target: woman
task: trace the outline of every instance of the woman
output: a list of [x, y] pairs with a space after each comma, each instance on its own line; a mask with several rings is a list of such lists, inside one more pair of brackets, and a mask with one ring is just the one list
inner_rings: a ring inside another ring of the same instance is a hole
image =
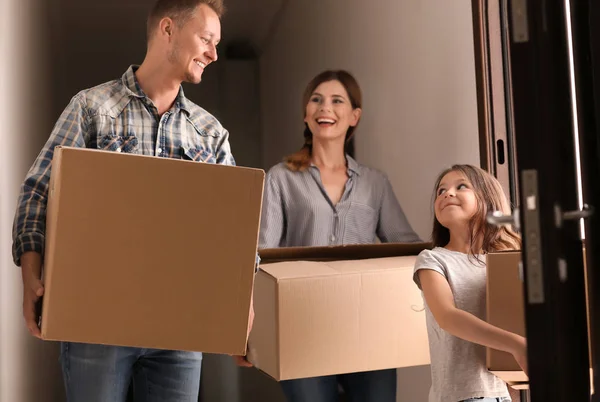
[[[266, 179], [259, 248], [361, 244], [375, 243], [378, 237], [382, 242], [420, 242], [405, 216], [385, 175], [379, 171], [362, 165], [345, 153], [345, 146], [352, 137], [361, 116], [362, 95], [356, 80], [347, 71], [325, 71], [317, 76], [308, 84], [303, 97], [305, 127], [303, 148], [269, 170]], [[338, 386], [342, 385], [351, 402], [394, 402], [396, 397], [396, 369], [347, 374], [285, 381], [280, 382], [289, 402], [337, 402]]]

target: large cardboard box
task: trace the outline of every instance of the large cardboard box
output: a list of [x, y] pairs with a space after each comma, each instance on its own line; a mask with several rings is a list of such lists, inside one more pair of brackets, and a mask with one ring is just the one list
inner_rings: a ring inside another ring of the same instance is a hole
[[[520, 268], [521, 256], [521, 251], [508, 251], [504, 252], [491, 253], [487, 255], [487, 322], [495, 326], [520, 335], [525, 336], [525, 322], [522, 272]], [[527, 382], [528, 378], [520, 368], [513, 356], [509, 353], [493, 349], [487, 348], [486, 357], [488, 369], [505, 381], [511, 383]]]
[[261, 250], [262, 265], [255, 281], [254, 303], [256, 315], [248, 346], [248, 358], [256, 367], [277, 380], [282, 380], [430, 364], [423, 298], [412, 278], [416, 255], [430, 244], [379, 244], [353, 246], [290, 248]]
[[55, 150], [49, 193], [44, 270], [45, 289], [41, 325], [43, 339], [103, 344], [235, 354], [245, 354], [249, 311], [253, 283], [264, 175], [261, 170], [76, 148], [59, 148]]

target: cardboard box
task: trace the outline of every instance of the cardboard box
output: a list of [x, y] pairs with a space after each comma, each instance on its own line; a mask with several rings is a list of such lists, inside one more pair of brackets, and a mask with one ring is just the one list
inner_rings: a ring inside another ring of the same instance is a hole
[[248, 346], [248, 359], [258, 368], [276, 380], [282, 380], [430, 364], [423, 298], [412, 278], [416, 255], [430, 244], [385, 244], [329, 247], [285, 248], [260, 251], [262, 262], [255, 281], [254, 304], [256, 315]]
[[43, 339], [102, 344], [234, 354], [245, 354], [250, 301], [253, 284], [264, 176], [261, 170], [76, 148], [59, 148], [55, 150], [49, 193], [44, 274], [46, 289], [43, 304], [41, 329]]
[[[520, 335], [525, 336], [525, 323], [522, 273], [520, 267], [521, 251], [508, 251], [506, 252], [491, 253], [487, 255], [487, 322], [495, 326]], [[528, 378], [520, 368], [513, 356], [509, 353], [493, 349], [487, 347], [486, 356], [487, 368], [508, 383], [528, 382]]]

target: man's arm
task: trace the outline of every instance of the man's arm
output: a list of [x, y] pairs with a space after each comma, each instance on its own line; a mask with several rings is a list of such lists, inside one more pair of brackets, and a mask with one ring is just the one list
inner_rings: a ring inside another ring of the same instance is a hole
[[52, 160], [55, 146], [85, 147], [86, 140], [87, 118], [84, 105], [83, 94], [79, 94], [73, 98], [56, 123], [49, 138], [27, 174], [21, 188], [13, 225], [13, 258], [16, 265], [21, 266], [24, 289], [23, 312], [28, 328], [34, 336], [41, 337], [37, 323], [38, 315], [35, 304], [44, 293], [43, 285], [40, 280], [44, 251], [47, 200]]
[[[231, 151], [230, 145], [228, 140], [229, 134], [227, 130], [223, 129], [217, 149], [216, 156], [216, 163], [221, 164], [235, 166], [236, 164], [235, 160]], [[249, 336], [253, 325], [254, 317], [253, 298], [251, 296], [249, 316], [248, 331], [247, 335]], [[248, 362], [244, 356], [232, 356], [237, 365], [243, 367], [252, 367], [252, 364]], [[260, 263], [260, 257], [257, 252], [255, 262], [255, 273], [258, 271]]]
[[227, 130], [223, 129], [221, 133], [217, 147], [216, 154], [216, 163], [221, 164], [235, 166], [236, 164], [235, 159], [232, 153], [229, 141], [229, 134]]
[[49, 138], [27, 174], [22, 184], [13, 226], [13, 258], [16, 265], [21, 267], [21, 257], [25, 252], [34, 251], [42, 255], [44, 251], [46, 207], [52, 160], [56, 146], [85, 147], [85, 134], [87, 122], [82, 95], [78, 95], [73, 98], [56, 123]]

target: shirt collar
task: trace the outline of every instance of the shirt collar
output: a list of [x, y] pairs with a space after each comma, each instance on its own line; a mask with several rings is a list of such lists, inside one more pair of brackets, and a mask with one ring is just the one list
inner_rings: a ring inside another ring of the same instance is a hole
[[[131, 97], [132, 96], [142, 99], [146, 99], [150, 101], [150, 98], [145, 94], [140, 85], [135, 74], [135, 73], [139, 67], [138, 65], [131, 65], [123, 75], [122, 78], [122, 82]], [[189, 115], [191, 110], [189, 102], [185, 96], [182, 86], [180, 85], [179, 91], [175, 100], [174, 106], [185, 111]]]
[[[361, 171], [361, 167], [359, 163], [353, 158], [350, 155], [346, 154], [347, 168], [347, 169], [349, 176], [352, 176], [353, 174], [360, 175]], [[311, 162], [310, 166], [318, 169], [316, 165], [312, 162]]]
[[361, 168], [357, 161], [350, 156], [348, 155], [346, 155], [347, 162], [349, 171], [354, 173], [358, 175], [360, 175], [361, 171]]

